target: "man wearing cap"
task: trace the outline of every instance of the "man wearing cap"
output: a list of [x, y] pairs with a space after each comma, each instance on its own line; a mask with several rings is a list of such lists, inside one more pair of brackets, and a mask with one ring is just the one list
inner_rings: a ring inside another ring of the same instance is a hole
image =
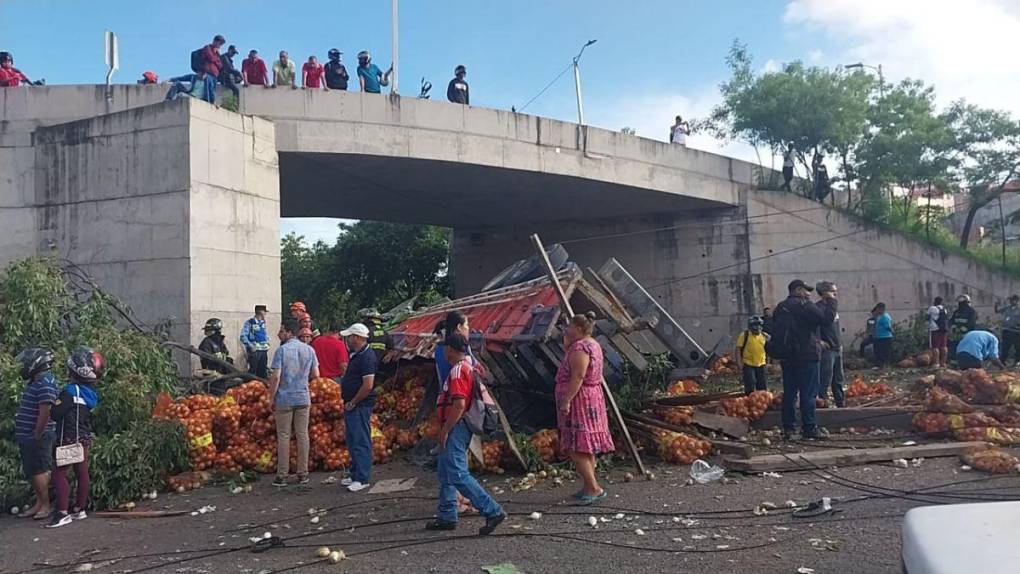
[[[822, 348], [819, 366], [819, 374], [818, 397], [827, 402], [830, 387], [835, 405], [841, 408], [845, 406], [844, 379], [843, 359], [841, 341], [841, 332], [838, 311], [833, 322], [819, 327], [819, 335]], [[824, 313], [829, 300], [836, 301], [838, 288], [832, 281], [821, 281], [816, 284], [816, 292], [821, 299], [815, 303]]]
[[458, 65], [455, 69], [455, 77], [449, 82], [448, 89], [448, 100], [452, 103], [457, 103], [465, 105], [469, 105], [469, 87], [465, 79], [466, 73], [466, 68], [462, 65]]
[[340, 333], [346, 340], [351, 353], [347, 367], [340, 381], [341, 391], [345, 409], [346, 440], [352, 461], [351, 476], [342, 480], [341, 484], [347, 487], [350, 492], [357, 492], [369, 486], [373, 455], [370, 423], [376, 394], [374, 390], [374, 381], [377, 365], [376, 355], [368, 344], [371, 334], [369, 328], [361, 323], [356, 323]]
[[264, 378], [268, 377], [268, 358], [269, 342], [265, 319], [267, 309], [265, 305], [255, 305], [255, 316], [247, 320], [242, 327], [240, 341], [247, 354], [248, 372], [256, 376]]
[[835, 298], [825, 298], [819, 306], [808, 300], [813, 288], [797, 278], [788, 285], [788, 297], [776, 306], [773, 316], [773, 334], [769, 344], [770, 353], [778, 356], [781, 362], [783, 383], [782, 415], [783, 439], [790, 440], [796, 430], [796, 405], [799, 397], [803, 438], [812, 440], [825, 438], [815, 422], [815, 400], [818, 393], [819, 367], [821, 347], [818, 332], [821, 327], [831, 325], [836, 318], [837, 303]]
[[239, 52], [234, 45], [230, 45], [225, 53], [220, 54], [220, 59], [221, 65], [219, 74], [217, 79], [221, 84], [232, 92], [235, 98], [239, 98], [239, 91], [237, 83], [242, 81], [242, 75], [236, 68], [233, 62], [233, 57]]

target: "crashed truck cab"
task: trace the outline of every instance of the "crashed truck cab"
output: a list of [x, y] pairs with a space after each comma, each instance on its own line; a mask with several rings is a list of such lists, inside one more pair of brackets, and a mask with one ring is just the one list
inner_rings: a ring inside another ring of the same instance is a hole
[[[553, 396], [556, 372], [564, 353], [561, 330], [565, 320], [558, 295], [536, 256], [516, 263], [495, 277], [480, 293], [417, 311], [390, 329], [392, 348], [384, 362], [432, 360], [439, 338], [432, 333], [449, 311], [458, 310], [467, 316], [471, 331], [470, 342], [474, 356], [484, 364], [489, 374], [489, 382], [511, 424], [522, 431], [553, 426], [555, 415]], [[649, 358], [665, 353], [675, 367], [672, 378], [701, 376], [711, 357], [648, 293], [618, 261], [610, 259], [598, 270], [581, 268], [568, 260], [561, 246], [555, 246], [548, 252], [559, 282], [574, 311], [578, 313], [593, 311], [597, 317], [594, 335], [605, 351], [604, 377], [614, 391], [628, 384], [628, 368], [644, 371], [649, 367]], [[428, 397], [423, 406], [431, 407]]]

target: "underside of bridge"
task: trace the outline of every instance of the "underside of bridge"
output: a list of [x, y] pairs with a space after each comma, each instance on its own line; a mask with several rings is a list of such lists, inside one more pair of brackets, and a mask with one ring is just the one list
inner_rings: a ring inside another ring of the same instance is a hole
[[529, 171], [434, 160], [352, 154], [279, 152], [281, 211], [282, 217], [327, 217], [376, 220], [437, 225], [455, 228], [475, 227], [526, 226], [558, 221], [573, 221], [687, 213], [720, 207], [718, 203], [691, 197], [588, 179]]

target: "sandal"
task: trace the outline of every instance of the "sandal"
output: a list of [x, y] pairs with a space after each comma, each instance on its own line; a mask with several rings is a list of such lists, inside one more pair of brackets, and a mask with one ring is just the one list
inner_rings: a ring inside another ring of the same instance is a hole
[[608, 496], [608, 492], [604, 488], [601, 493], [596, 495], [592, 495], [584, 494], [578, 499], [582, 505], [590, 505], [600, 500], [604, 499]]

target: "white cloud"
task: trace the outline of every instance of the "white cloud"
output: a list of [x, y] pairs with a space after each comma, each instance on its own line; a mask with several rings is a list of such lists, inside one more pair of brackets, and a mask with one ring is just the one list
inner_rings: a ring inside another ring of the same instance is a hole
[[338, 224], [349, 220], [326, 218], [281, 218], [281, 237], [292, 232], [304, 237], [307, 244], [311, 245], [317, 241], [321, 240], [330, 245], [334, 243], [339, 233], [337, 228]]
[[942, 105], [962, 97], [983, 106], [1006, 109], [1020, 115], [1020, 67], [1016, 63], [1016, 43], [1020, 35], [1020, 3], [1015, 0], [836, 0], [790, 0], [785, 12], [785, 21], [792, 31], [803, 31], [827, 45], [832, 45], [825, 59], [831, 64], [843, 64], [861, 61], [873, 65], [882, 64], [887, 81], [897, 81], [906, 77], [918, 78], [934, 84]]

